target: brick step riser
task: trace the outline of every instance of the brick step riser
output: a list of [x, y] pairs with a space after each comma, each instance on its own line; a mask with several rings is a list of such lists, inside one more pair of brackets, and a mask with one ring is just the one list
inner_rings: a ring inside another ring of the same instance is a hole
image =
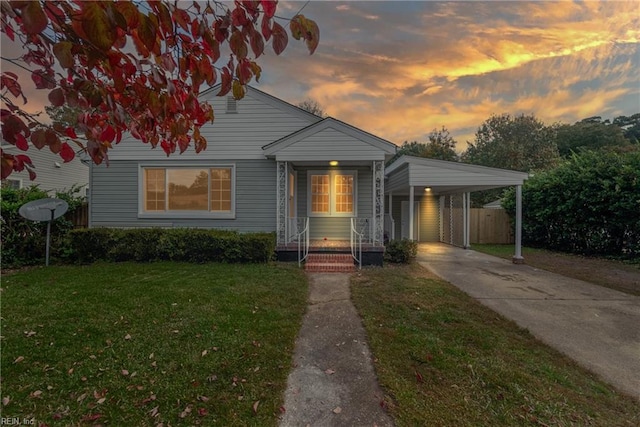
[[355, 267], [353, 257], [349, 254], [324, 254], [313, 253], [309, 254], [305, 263], [305, 270], [309, 272], [351, 272], [355, 271]]

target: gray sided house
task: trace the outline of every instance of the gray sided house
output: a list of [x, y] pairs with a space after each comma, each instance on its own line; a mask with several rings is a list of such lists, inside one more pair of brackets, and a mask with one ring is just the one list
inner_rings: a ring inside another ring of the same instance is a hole
[[[243, 232], [274, 232], [277, 237], [279, 260], [302, 259], [310, 250], [349, 251], [357, 261], [364, 264], [381, 264], [385, 238], [406, 236], [421, 241], [442, 240], [443, 199], [439, 198], [427, 209], [422, 195], [416, 196], [416, 191], [424, 190], [426, 181], [415, 181], [413, 163], [426, 160], [402, 157], [385, 170], [385, 165], [396, 153], [396, 145], [333, 118], [320, 118], [252, 87], [241, 101], [215, 96], [215, 89], [203, 92], [200, 97], [213, 105], [216, 118], [214, 123], [201, 128], [201, 135], [207, 139], [207, 149], [197, 155], [193, 149], [168, 157], [160, 148], [154, 149], [132, 138], [126, 138], [109, 152], [109, 165], [91, 166], [89, 227], [183, 227], [228, 229]], [[444, 172], [452, 180], [459, 174], [445, 162], [439, 162], [434, 169], [420, 163], [416, 166], [428, 174]], [[474, 191], [464, 185], [438, 186], [433, 182], [433, 195], [445, 197], [457, 190]], [[520, 174], [509, 180], [495, 180], [483, 186], [521, 185], [524, 175]], [[477, 175], [466, 176], [477, 188]], [[411, 224], [419, 222], [421, 226], [413, 228], [401, 218], [406, 217]], [[416, 206], [424, 206], [426, 210], [415, 211]], [[385, 193], [386, 186], [392, 190]]]
[[74, 187], [78, 188], [81, 196], [86, 195], [89, 179], [89, 168], [86, 164], [82, 162], [80, 156], [76, 156], [72, 161], [64, 163], [60, 156], [53, 153], [46, 147], [40, 150], [31, 145], [27, 151], [23, 152], [13, 145], [3, 143], [1, 148], [11, 154], [24, 154], [30, 157], [35, 167], [36, 179], [31, 181], [27, 171], [17, 172], [12, 173], [7, 179], [3, 180], [2, 185], [16, 189], [28, 187], [34, 185], [53, 196], [56, 191], [65, 191], [70, 190]]

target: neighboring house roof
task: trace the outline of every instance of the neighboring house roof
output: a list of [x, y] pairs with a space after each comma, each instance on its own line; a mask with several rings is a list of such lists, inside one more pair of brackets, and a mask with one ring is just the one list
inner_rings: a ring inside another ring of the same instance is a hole
[[334, 118], [328, 117], [318, 122], [310, 125], [263, 147], [264, 153], [267, 157], [276, 159], [280, 161], [303, 161], [326, 160], [360, 161], [375, 160], [389, 160], [396, 152], [397, 146], [392, 143]]
[[464, 192], [477, 191], [523, 184], [528, 177], [528, 173], [456, 162], [403, 155], [386, 168], [385, 173], [388, 179], [386, 190], [399, 194], [408, 193], [410, 187], [418, 187], [423, 190], [428, 187], [436, 194], [448, 194]]
[[490, 209], [500, 209], [502, 208], [501, 204], [501, 200], [500, 199], [488, 203], [484, 205], [483, 204], [483, 208]]

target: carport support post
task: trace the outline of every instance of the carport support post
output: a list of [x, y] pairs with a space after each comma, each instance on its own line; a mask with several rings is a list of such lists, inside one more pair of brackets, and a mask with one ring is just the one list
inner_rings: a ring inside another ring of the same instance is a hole
[[515, 234], [515, 254], [512, 259], [514, 264], [524, 264], [524, 259], [522, 255], [521, 243], [522, 237], [522, 185], [516, 185], [516, 211]]
[[464, 211], [465, 215], [464, 216], [465, 225], [464, 248], [467, 249], [471, 248], [470, 238], [471, 214], [471, 207], [470, 192], [463, 193], [464, 201], [464, 207], [465, 207]]
[[415, 240], [414, 233], [414, 186], [410, 186], [409, 193], [409, 239], [411, 240]]

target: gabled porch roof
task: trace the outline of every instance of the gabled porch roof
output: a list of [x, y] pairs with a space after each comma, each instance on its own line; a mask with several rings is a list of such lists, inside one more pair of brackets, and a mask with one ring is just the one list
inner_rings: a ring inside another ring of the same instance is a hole
[[433, 194], [442, 195], [477, 191], [510, 186], [521, 185], [528, 177], [528, 173], [455, 162], [416, 157], [403, 155], [385, 169], [387, 180], [385, 191], [398, 195], [409, 194], [410, 187], [414, 187], [418, 194], [429, 186]]
[[273, 158], [279, 161], [308, 162], [327, 161], [333, 160], [350, 162], [373, 161], [387, 161], [396, 153], [397, 145], [333, 118], [329, 117], [302, 129], [263, 147], [264, 153], [267, 158]]

